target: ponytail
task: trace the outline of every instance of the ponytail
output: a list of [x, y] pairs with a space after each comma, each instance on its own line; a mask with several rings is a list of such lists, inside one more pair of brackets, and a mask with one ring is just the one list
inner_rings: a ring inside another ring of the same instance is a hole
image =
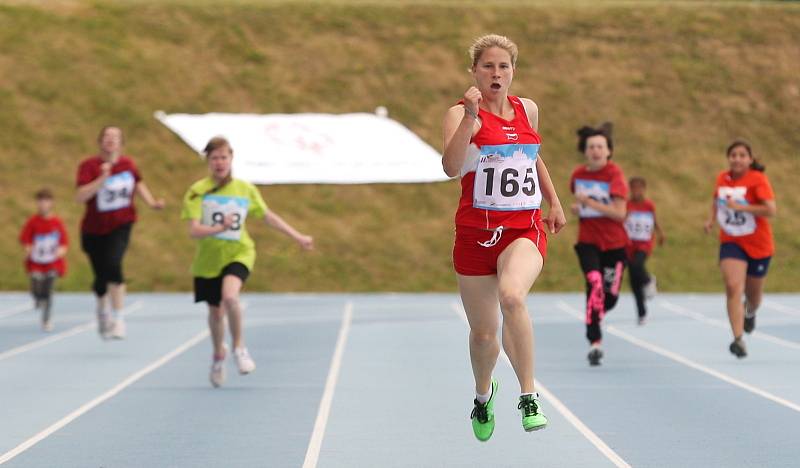
[[766, 168], [764, 164], [763, 164], [757, 159], [753, 153], [751, 145], [747, 141], [739, 139], [731, 143], [728, 147], [726, 151], [726, 155], [730, 155], [730, 154], [735, 148], [740, 147], [745, 148], [753, 160], [753, 161], [750, 165], [750, 169], [755, 170], [761, 172], [765, 172]]

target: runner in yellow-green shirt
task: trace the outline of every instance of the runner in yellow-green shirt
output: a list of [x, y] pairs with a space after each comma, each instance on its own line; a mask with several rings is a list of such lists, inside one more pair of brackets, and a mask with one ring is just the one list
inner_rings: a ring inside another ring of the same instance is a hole
[[255, 246], [246, 229], [246, 220], [250, 217], [263, 218], [268, 225], [292, 238], [305, 250], [313, 249], [313, 237], [300, 233], [267, 207], [258, 189], [251, 183], [233, 178], [231, 172], [233, 151], [228, 141], [221, 137], [213, 137], [204, 148], [210, 176], [195, 182], [184, 196], [181, 218], [189, 221], [190, 237], [200, 240], [191, 268], [194, 279], [195, 302], [207, 302], [209, 307], [208, 321], [214, 350], [210, 378], [212, 385], [218, 387], [224, 384], [226, 347], [224, 343], [225, 327], [224, 321], [227, 316], [232, 337], [234, 354], [240, 374], [247, 374], [255, 370], [255, 364], [244, 345], [242, 334], [242, 322], [239, 295], [242, 287], [254, 265], [256, 255]]

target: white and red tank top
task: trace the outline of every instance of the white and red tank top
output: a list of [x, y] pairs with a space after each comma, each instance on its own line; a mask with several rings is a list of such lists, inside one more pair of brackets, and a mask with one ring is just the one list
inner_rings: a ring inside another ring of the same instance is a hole
[[482, 109], [478, 113], [482, 127], [471, 139], [466, 158], [460, 174], [462, 191], [455, 219], [455, 225], [492, 230], [501, 226], [505, 228], [526, 229], [537, 227], [541, 223], [540, 206], [542, 198], [536, 164], [542, 137], [530, 126], [524, 106], [518, 97], [509, 95], [508, 99], [514, 109], [515, 117], [510, 121]]

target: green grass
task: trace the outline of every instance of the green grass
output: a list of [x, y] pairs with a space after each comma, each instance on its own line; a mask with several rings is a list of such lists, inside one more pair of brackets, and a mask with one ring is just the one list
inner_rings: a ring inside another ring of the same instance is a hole
[[[126, 129], [128, 150], [136, 159], [151, 189], [171, 204], [163, 213], [142, 211], [125, 264], [132, 290], [187, 290], [191, 285], [188, 269], [194, 247], [178, 214], [183, 190], [207, 171], [196, 156], [152, 117], [152, 112], [367, 112], [379, 105], [435, 147], [440, 148], [442, 115], [470, 84], [465, 51], [473, 38], [487, 32], [505, 33], [519, 44], [521, 53], [513, 91], [539, 103], [545, 156], [565, 207], [572, 201], [565, 182], [581, 157], [575, 151], [574, 129], [583, 124], [612, 120], [616, 123], [616, 161], [630, 174], [646, 176], [669, 242], [650, 262], [663, 290], [713, 291], [721, 288], [716, 262], [717, 241], [701, 234], [714, 178], [725, 166], [724, 148], [735, 137], [749, 138], [766, 165], [778, 197], [779, 214], [773, 221], [778, 251], [766, 287], [772, 291], [796, 290], [800, 274], [800, 197], [792, 188], [800, 171], [800, 135], [796, 130], [800, 96], [797, 74], [800, 5], [781, 2], [603, 2], [388, 2], [382, 1], [290, 2], [243, 0], [228, 3], [177, 1], [63, 1], [55, 2], [20, 1], [0, 7], [0, 116], [2, 227], [0, 289], [25, 289], [21, 250], [13, 240], [33, 208], [32, 193], [44, 184], [56, 191], [58, 212], [67, 220], [73, 243], [69, 256], [70, 274], [59, 284], [62, 289], [87, 290], [90, 280], [88, 265], [79, 248], [77, 226], [83, 208], [73, 201], [75, 171], [79, 160], [95, 151], [94, 137], [101, 126], [112, 122]], [[456, 181], [427, 185], [267, 186], [262, 191], [269, 205], [297, 227], [314, 235], [319, 249], [304, 255], [285, 238], [255, 223], [249, 227], [259, 247], [259, 259], [248, 288], [269, 291], [448, 291], [456, 288], [450, 260], [453, 232], [452, 219], [460, 187]], [[574, 218], [562, 234], [550, 239], [549, 259], [537, 290], [578, 290], [582, 283], [572, 249], [576, 229]]]

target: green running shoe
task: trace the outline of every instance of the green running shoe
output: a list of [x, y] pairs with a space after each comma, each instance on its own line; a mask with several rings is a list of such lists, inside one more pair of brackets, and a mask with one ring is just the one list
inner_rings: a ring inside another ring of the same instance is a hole
[[474, 401], [474, 407], [470, 417], [472, 421], [473, 432], [478, 440], [484, 442], [488, 440], [492, 435], [495, 427], [494, 409], [494, 400], [499, 384], [493, 377], [491, 383], [491, 395], [489, 400], [485, 403], [480, 403], [476, 398]]
[[544, 429], [548, 422], [547, 418], [539, 410], [538, 394], [536, 394], [536, 398], [534, 395], [524, 395], [520, 397], [520, 402], [517, 408], [521, 410], [522, 418], [522, 424], [525, 431], [528, 432]]

